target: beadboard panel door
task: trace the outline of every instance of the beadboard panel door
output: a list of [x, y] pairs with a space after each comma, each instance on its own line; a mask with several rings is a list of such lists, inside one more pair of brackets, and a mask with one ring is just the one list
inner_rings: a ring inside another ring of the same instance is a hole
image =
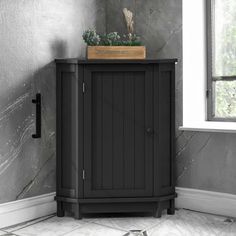
[[98, 65], [94, 65], [85, 67], [84, 74], [85, 89], [84, 98], [84, 168], [85, 172], [84, 187], [84, 198], [99, 197], [124, 197], [153, 196], [153, 92], [153, 67], [149, 65], [140, 65], [138, 68], [131, 65], [108, 66]]

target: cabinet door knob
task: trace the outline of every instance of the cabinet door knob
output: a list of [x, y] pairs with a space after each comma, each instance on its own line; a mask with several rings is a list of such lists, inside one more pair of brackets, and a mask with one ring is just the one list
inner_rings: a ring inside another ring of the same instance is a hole
[[147, 135], [152, 136], [154, 135], [154, 130], [153, 129], [149, 127], [149, 128], [146, 129], [146, 131]]

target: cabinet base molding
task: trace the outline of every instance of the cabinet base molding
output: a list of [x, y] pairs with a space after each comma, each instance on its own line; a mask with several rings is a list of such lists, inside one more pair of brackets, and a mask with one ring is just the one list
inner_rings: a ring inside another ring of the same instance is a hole
[[92, 199], [76, 199], [57, 196], [55, 198], [57, 201], [57, 215], [62, 218], [66, 212], [74, 213], [75, 219], [82, 219], [82, 214], [91, 213], [123, 213], [134, 212], [132, 213], [139, 212], [137, 213], [146, 212], [152, 212], [154, 216], [158, 218], [161, 217], [162, 211], [167, 208], [167, 214], [174, 214], [175, 210], [175, 206], [174, 201], [177, 195], [172, 193], [172, 195], [162, 196], [164, 197], [142, 198], [108, 198], [104, 199], [104, 198], [98, 199], [100, 198]]

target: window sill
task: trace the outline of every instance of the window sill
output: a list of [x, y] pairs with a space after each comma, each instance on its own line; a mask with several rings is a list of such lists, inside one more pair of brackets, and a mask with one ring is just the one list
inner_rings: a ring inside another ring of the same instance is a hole
[[206, 121], [201, 123], [187, 124], [184, 125], [179, 127], [179, 130], [186, 131], [191, 131], [203, 132], [207, 132], [226, 133], [236, 133], [236, 122], [218, 122], [210, 121]]

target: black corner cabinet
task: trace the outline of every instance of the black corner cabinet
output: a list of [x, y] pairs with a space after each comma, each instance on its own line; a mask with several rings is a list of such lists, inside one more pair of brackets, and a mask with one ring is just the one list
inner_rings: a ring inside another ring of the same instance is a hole
[[174, 167], [175, 145], [175, 69], [176, 59], [154, 60], [95, 60], [57, 59], [56, 63], [57, 83], [57, 191], [56, 195], [58, 216], [64, 216], [65, 211], [74, 213], [75, 218], [80, 219], [84, 213], [127, 212], [152, 212], [155, 217], [160, 217], [163, 209], [167, 209], [168, 214], [174, 214], [175, 209], [174, 200], [176, 196], [175, 189]]

